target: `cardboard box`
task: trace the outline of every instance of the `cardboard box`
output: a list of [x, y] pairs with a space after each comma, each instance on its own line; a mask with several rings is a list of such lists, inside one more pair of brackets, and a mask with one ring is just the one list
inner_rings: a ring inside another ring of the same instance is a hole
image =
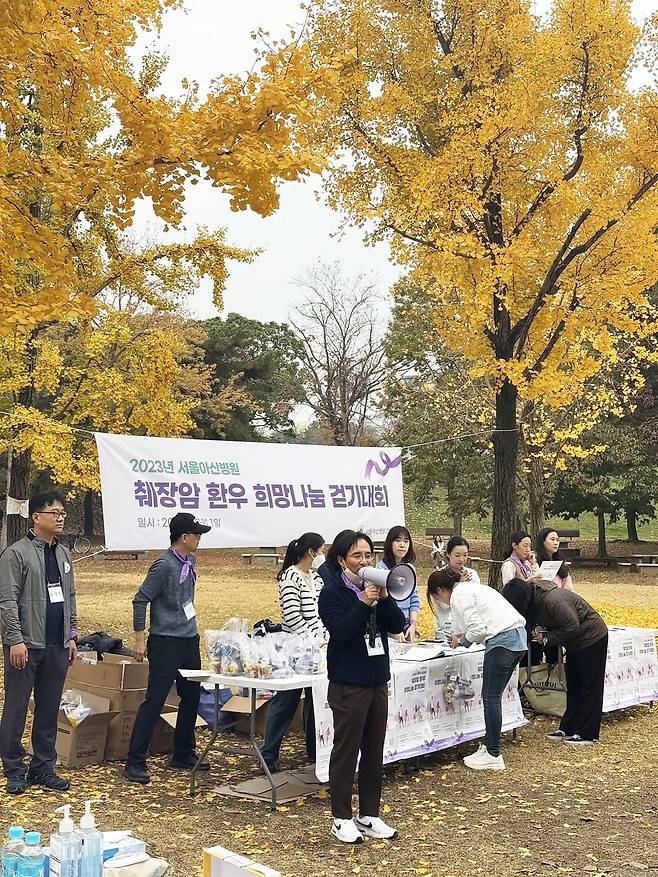
[[203, 877], [245, 877], [245, 875], [256, 875], [256, 877], [281, 877], [281, 873], [247, 858], [236, 854], [220, 846], [204, 849], [203, 854]]
[[130, 739], [135, 720], [137, 714], [137, 710], [119, 712], [111, 721], [108, 730], [105, 753], [105, 761], [123, 760], [127, 757]]
[[[249, 735], [250, 731], [250, 724], [251, 702], [249, 696], [233, 695], [220, 709], [225, 712], [235, 713], [239, 715], [233, 729], [238, 733]], [[255, 732], [260, 736], [264, 736], [267, 719], [270, 707], [271, 699], [256, 699], [256, 721]], [[303, 725], [303, 695], [290, 725], [290, 730], [303, 730]]]
[[[58, 761], [65, 766], [71, 768], [100, 763], [104, 760], [106, 744], [109, 726], [116, 714], [110, 710], [109, 699], [95, 696], [75, 689], [71, 689], [82, 697], [84, 703], [91, 707], [94, 712], [75, 726], [71, 725], [64, 711], [60, 710], [58, 715], [56, 745]], [[33, 701], [29, 704], [33, 710]]]
[[[150, 754], [154, 755], [161, 754], [167, 754], [173, 752], [173, 744], [174, 732], [179, 712], [175, 709], [169, 709], [161, 713], [152, 737], [149, 747]], [[199, 729], [207, 727], [206, 722], [199, 716], [197, 716], [195, 728]]]
[[119, 655], [105, 654], [102, 661], [98, 661], [91, 654], [80, 654], [69, 669], [66, 680], [66, 687], [73, 687], [97, 696], [109, 698], [111, 710], [120, 712], [127, 711], [136, 711], [144, 700], [148, 677], [149, 667], [147, 661], [140, 663], [129, 657]]

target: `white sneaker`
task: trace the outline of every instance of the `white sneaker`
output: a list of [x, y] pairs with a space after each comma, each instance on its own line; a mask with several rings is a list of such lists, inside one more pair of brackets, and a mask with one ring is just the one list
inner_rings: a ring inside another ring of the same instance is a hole
[[363, 843], [363, 837], [353, 819], [334, 819], [331, 828], [331, 832], [336, 838], [342, 842], [352, 844]]
[[463, 758], [464, 763], [466, 764], [474, 758], [481, 755], [482, 753], [487, 751], [484, 744], [480, 744], [478, 748], [475, 752], [470, 755]]
[[575, 746], [590, 746], [594, 744], [592, 740], [582, 738], [579, 734], [575, 734], [563, 737], [565, 743]]
[[356, 820], [356, 825], [359, 831], [369, 837], [383, 839], [390, 839], [395, 837], [399, 833], [395, 829], [388, 825], [380, 817], [374, 817], [362, 816], [359, 814]]
[[484, 751], [479, 750], [474, 754], [463, 759], [465, 766], [471, 769], [478, 770], [505, 770], [505, 764], [502, 755], [494, 756], [490, 755], [488, 751], [484, 747]]

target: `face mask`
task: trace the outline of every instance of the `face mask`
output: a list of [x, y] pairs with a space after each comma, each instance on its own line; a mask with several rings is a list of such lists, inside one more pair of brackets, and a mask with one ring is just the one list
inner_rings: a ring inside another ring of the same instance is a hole
[[443, 609], [446, 610], [450, 610], [451, 608], [450, 603], [445, 603], [441, 601], [438, 601], [438, 605]]
[[362, 584], [361, 579], [358, 574], [355, 574], [345, 567], [343, 569], [344, 574], [355, 584], [360, 585]]
[[319, 553], [314, 557], [312, 564], [312, 569], [317, 570], [325, 561], [325, 554]]

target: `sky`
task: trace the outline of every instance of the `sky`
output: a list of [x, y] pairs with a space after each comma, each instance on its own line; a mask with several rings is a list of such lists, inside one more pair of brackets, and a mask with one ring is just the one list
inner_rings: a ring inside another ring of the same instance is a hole
[[[303, 292], [292, 282], [319, 261], [340, 263], [345, 275], [372, 274], [377, 279], [379, 292], [385, 294], [401, 273], [390, 260], [387, 245], [365, 246], [360, 230], [343, 226], [341, 217], [322, 202], [320, 180], [314, 177], [300, 183], [286, 183], [280, 188], [281, 207], [272, 217], [264, 218], [248, 211], [237, 213], [230, 211], [228, 197], [204, 184], [188, 188], [186, 234], [191, 236], [198, 225], [227, 229], [227, 241], [235, 245], [264, 251], [251, 265], [232, 263], [224, 299], [224, 314], [234, 311], [255, 319], [285, 321]], [[168, 14], [156, 41], [147, 36], [139, 49], [151, 46], [168, 53], [170, 60], [163, 84], [166, 93], [177, 94], [183, 78], [198, 81], [202, 94], [214, 75], [246, 72], [253, 64], [254, 43], [250, 36], [258, 27], [268, 31], [273, 39], [286, 36], [291, 26], [298, 31], [305, 18], [298, 0], [243, 0], [239, 3], [230, 3], [225, 0], [185, 0], [185, 8]], [[191, 316], [202, 319], [217, 315], [212, 300], [209, 284], [205, 284], [186, 306]], [[136, 213], [135, 234], [163, 232], [147, 204], [142, 203]], [[634, 15], [638, 20], [658, 10], [658, 0], [637, 0], [633, 4]], [[547, 6], [545, 0], [537, 0], [536, 9], [540, 11]]]
[[[251, 264], [229, 263], [230, 275], [224, 297], [224, 314], [234, 311], [255, 319], [284, 321], [304, 292], [293, 282], [320, 261], [340, 263], [346, 276], [375, 275], [382, 297], [399, 276], [399, 269], [389, 261], [387, 245], [365, 246], [360, 231], [348, 228], [341, 231], [342, 218], [317, 198], [321, 188], [319, 178], [315, 176], [301, 182], [284, 184], [280, 189], [280, 209], [271, 217], [263, 218], [249, 211], [234, 212], [230, 210], [228, 197], [207, 185], [189, 186], [186, 202], [188, 233], [198, 225], [227, 228], [227, 242], [247, 248], [260, 248], [264, 252]], [[240, 3], [229, 3], [224, 0], [185, 0], [185, 9], [168, 15], [157, 41], [145, 40], [141, 47], [152, 45], [168, 53], [170, 60], [163, 83], [166, 93], [179, 93], [182, 78], [198, 81], [202, 94], [214, 75], [246, 72], [253, 64], [254, 43], [250, 34], [260, 26], [274, 38], [286, 36], [290, 26], [299, 29], [305, 18], [298, 0], [244, 0]], [[186, 307], [198, 319], [216, 315], [209, 284], [205, 285]], [[136, 233], [161, 229], [149, 207], [143, 203], [136, 212]]]

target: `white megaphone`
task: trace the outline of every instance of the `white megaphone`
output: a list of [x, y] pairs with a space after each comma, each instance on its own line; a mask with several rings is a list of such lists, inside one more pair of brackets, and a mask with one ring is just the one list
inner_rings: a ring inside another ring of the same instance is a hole
[[410, 597], [416, 585], [416, 575], [413, 567], [405, 563], [400, 563], [393, 567], [390, 571], [382, 568], [366, 567], [361, 568], [358, 573], [362, 581], [386, 588], [391, 596], [397, 601], [402, 601]]

